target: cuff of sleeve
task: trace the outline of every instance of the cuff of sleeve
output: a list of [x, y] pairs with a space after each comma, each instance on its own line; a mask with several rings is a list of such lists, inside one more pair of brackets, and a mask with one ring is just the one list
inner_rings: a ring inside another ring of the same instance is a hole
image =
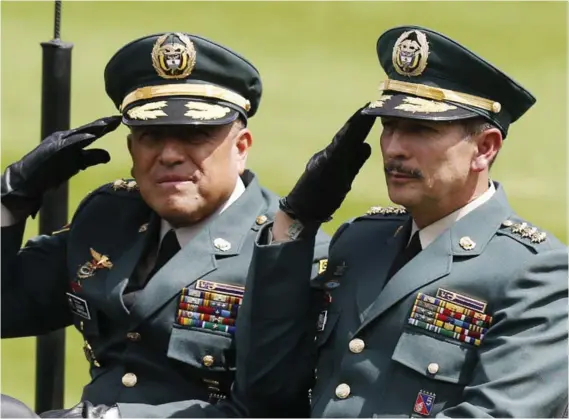
[[14, 215], [3, 205], [1, 205], [0, 210], [0, 226], [3, 227], [8, 227], [17, 224], [18, 221]]

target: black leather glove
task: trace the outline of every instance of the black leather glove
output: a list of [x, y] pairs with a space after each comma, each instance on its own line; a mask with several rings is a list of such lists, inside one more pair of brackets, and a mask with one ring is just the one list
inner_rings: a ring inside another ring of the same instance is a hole
[[94, 406], [90, 401], [85, 401], [79, 403], [70, 409], [52, 410], [40, 414], [40, 418], [86, 418], [109, 419], [121, 418], [119, 410], [117, 406], [98, 405]]
[[7, 167], [1, 178], [1, 202], [11, 211], [22, 216], [37, 213], [41, 204], [44, 193], [50, 189], [55, 188], [79, 172], [90, 166], [108, 162], [111, 158], [107, 151], [100, 149], [83, 150], [97, 139], [116, 129], [121, 121], [121, 116], [113, 116], [103, 118], [78, 128], [72, 130], [56, 132], [45, 139], [33, 150], [17, 162]]
[[355, 113], [335, 136], [330, 144], [323, 150], [315, 154], [309, 161], [305, 170], [290, 193], [280, 200], [280, 209], [301, 222], [305, 227], [312, 226], [317, 228], [322, 222], [329, 221], [334, 213], [340, 206], [351, 187], [353, 181], [361, 168], [371, 153], [371, 147], [364, 142], [377, 117], [364, 115], [361, 112], [367, 105]]

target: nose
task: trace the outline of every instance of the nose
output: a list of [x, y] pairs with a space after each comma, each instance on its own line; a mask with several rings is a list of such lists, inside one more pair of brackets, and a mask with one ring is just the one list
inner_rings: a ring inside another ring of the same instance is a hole
[[409, 157], [408, 152], [406, 145], [407, 144], [404, 133], [400, 129], [395, 128], [395, 129], [384, 130], [382, 133], [381, 138], [382, 149], [385, 161], [388, 161], [392, 159], [399, 159], [404, 160]]
[[159, 159], [160, 163], [166, 166], [172, 166], [183, 163], [186, 157], [184, 151], [183, 142], [175, 138], [165, 138], [161, 140], [162, 146], [160, 152]]

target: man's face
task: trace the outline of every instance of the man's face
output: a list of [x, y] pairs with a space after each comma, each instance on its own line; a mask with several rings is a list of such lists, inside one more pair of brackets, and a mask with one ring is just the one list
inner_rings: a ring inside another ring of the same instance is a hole
[[465, 204], [459, 201], [465, 196], [465, 189], [471, 186], [472, 178], [471, 165], [477, 151], [476, 142], [467, 140], [464, 128], [459, 122], [438, 122], [382, 117], [383, 132], [380, 139], [389, 196], [392, 201], [411, 210], [418, 209], [425, 211], [452, 207], [455, 201], [459, 207]]
[[147, 204], [162, 217], [177, 227], [193, 224], [214, 212], [218, 208], [229, 198], [235, 187], [238, 177], [245, 169], [246, 157], [252, 141], [250, 132], [239, 122], [218, 126], [204, 126], [194, 125], [134, 127], [128, 138], [128, 146], [133, 162], [132, 174], [139, 186], [141, 195]]

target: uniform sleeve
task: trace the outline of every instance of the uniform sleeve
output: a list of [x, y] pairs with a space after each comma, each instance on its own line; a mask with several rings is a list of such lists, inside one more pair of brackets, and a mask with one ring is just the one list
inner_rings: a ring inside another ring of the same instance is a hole
[[[311, 278], [318, 273], [320, 262], [327, 257], [329, 240], [317, 234], [316, 238], [307, 238], [278, 244], [264, 245], [256, 243], [247, 281], [245, 294], [239, 316], [240, 325], [236, 334], [237, 362], [236, 384], [238, 396], [245, 397], [250, 417], [276, 416], [281, 417], [310, 417], [309, 391], [313, 383], [315, 360], [314, 342], [319, 309], [314, 307], [316, 291], [311, 288]], [[263, 230], [258, 237], [263, 237]]]
[[567, 402], [568, 382], [568, 360], [567, 355], [568, 333], [568, 257], [566, 249], [543, 252], [531, 257], [531, 261], [520, 269], [519, 274], [512, 279], [505, 289], [503, 300], [495, 314], [495, 323], [489, 330], [482, 343], [478, 363], [471, 382], [465, 387], [462, 402], [441, 412], [438, 417], [552, 417], [562, 411]]
[[1, 251], [2, 256], [1, 273], [1, 314], [2, 318], [1, 331], [2, 338], [30, 336], [42, 334], [68, 326], [73, 321], [68, 308], [66, 293], [68, 289], [66, 262], [67, 231], [52, 236], [40, 235], [28, 241], [24, 247], [20, 249], [25, 227], [25, 222], [20, 222], [8, 227], [1, 227]]
[[188, 400], [175, 402], [159, 405], [152, 405], [133, 403], [117, 403], [119, 411], [120, 417], [125, 418], [217, 418], [240, 417], [247, 417], [244, 413], [240, 413], [233, 409], [235, 405], [229, 405], [225, 403], [219, 403], [215, 405], [199, 400]]

